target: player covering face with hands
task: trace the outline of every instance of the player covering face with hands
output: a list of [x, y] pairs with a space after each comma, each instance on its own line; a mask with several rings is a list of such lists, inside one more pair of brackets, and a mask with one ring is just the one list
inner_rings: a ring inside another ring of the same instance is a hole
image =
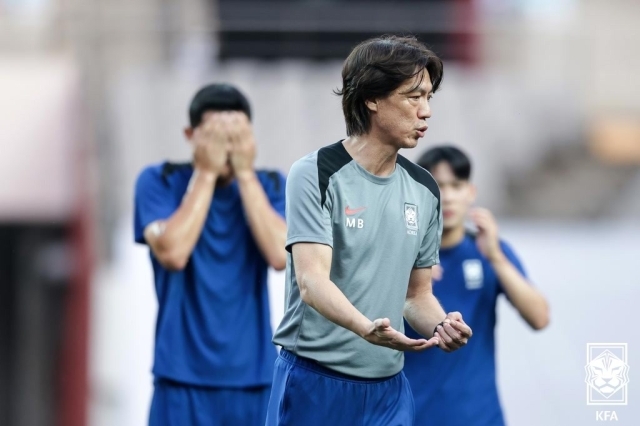
[[193, 146], [193, 157], [195, 169], [200, 173], [209, 174], [216, 177], [222, 185], [229, 182], [233, 177], [241, 179], [253, 173], [253, 164], [255, 156], [255, 144], [250, 123], [246, 114], [236, 111], [224, 111], [220, 112], [208, 111], [203, 116], [203, 123], [195, 129], [190, 127], [185, 130], [185, 134]]
[[150, 426], [196, 425], [264, 425], [276, 351], [271, 341], [272, 334], [267, 286], [267, 268], [283, 269], [286, 261], [284, 207], [285, 178], [279, 172], [254, 169], [255, 143], [250, 121], [251, 113], [247, 99], [235, 88], [224, 83], [205, 86], [196, 94], [189, 109], [190, 126], [185, 129], [185, 135], [192, 148], [192, 161], [185, 163], [165, 162], [149, 166], [142, 171], [136, 184], [134, 225], [136, 241], [149, 246], [158, 302], [158, 313], [153, 372], [155, 386], [149, 421]]

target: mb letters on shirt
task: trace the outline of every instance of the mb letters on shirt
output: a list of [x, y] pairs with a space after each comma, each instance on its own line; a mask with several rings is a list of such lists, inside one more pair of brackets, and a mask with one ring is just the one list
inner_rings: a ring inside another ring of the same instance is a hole
[[[412, 235], [418, 235], [418, 207], [414, 204], [408, 203], [404, 203], [404, 214], [407, 231], [407, 234]], [[345, 209], [346, 228], [356, 228], [360, 229], [364, 228], [364, 219], [355, 217], [352, 217], [365, 210], [366, 210], [366, 207], [350, 208], [348, 205]]]

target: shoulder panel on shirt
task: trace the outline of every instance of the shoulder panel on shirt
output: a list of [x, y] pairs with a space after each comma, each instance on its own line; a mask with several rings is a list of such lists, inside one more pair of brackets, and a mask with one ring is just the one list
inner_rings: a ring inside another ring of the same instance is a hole
[[191, 167], [191, 163], [187, 162], [183, 163], [179, 163], [165, 162], [162, 167], [162, 170], [161, 175], [164, 181], [167, 182], [168, 177], [173, 173], [178, 170], [186, 168]]
[[353, 160], [351, 157], [343, 146], [342, 141], [336, 143], [325, 147], [318, 150], [317, 158], [318, 174], [318, 181], [321, 198], [321, 206], [324, 206], [326, 198], [326, 193], [331, 176]]
[[397, 157], [397, 164], [404, 168], [407, 172], [414, 180], [427, 188], [436, 198], [438, 202], [437, 207], [438, 215], [440, 211], [440, 193], [438, 185], [432, 175], [426, 170], [420, 166], [410, 161], [404, 157], [398, 154]]
[[477, 237], [477, 231], [470, 229], [466, 228], [465, 231], [465, 236], [475, 241]]
[[268, 170], [262, 169], [260, 170], [256, 170], [256, 173], [261, 173], [265, 175], [272, 184], [275, 191], [276, 192], [280, 192], [281, 190], [281, 177], [280, 179], [281, 173], [276, 170]]

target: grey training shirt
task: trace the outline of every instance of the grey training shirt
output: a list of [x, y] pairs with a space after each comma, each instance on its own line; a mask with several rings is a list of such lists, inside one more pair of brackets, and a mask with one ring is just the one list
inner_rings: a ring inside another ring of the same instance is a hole
[[324, 244], [333, 247], [330, 277], [353, 305], [369, 319], [389, 318], [394, 329], [404, 331], [403, 312], [410, 275], [413, 268], [429, 267], [438, 263], [442, 223], [438, 185], [427, 171], [398, 154], [395, 171], [389, 177], [378, 177], [368, 172], [351, 158], [342, 143], [338, 142], [310, 154], [294, 163], [287, 178], [286, 199], [286, 218], [288, 228], [285, 315], [274, 336], [274, 343], [300, 356], [313, 359], [326, 367], [342, 373], [364, 378], [380, 378], [394, 375], [403, 368], [404, 356], [402, 352], [371, 344], [354, 333], [330, 321], [301, 300], [291, 253], [292, 245], [303, 242]]

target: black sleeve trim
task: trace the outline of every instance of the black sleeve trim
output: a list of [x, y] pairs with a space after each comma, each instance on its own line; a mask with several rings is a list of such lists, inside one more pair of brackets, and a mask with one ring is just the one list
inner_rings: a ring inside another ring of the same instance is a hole
[[318, 183], [321, 196], [321, 206], [324, 206], [326, 199], [326, 194], [331, 176], [353, 160], [344, 147], [341, 140], [338, 142], [320, 149], [317, 155], [318, 179]]
[[260, 172], [264, 173], [271, 182], [276, 193], [279, 193], [281, 190], [281, 181], [280, 174], [278, 171], [272, 170], [261, 170], [258, 172]]
[[187, 162], [188, 163], [179, 163], [165, 162], [162, 167], [161, 176], [165, 183], [168, 183], [168, 179], [171, 174], [180, 169], [193, 166], [192, 164]]
[[427, 188], [437, 199], [437, 213], [440, 214], [440, 190], [434, 178], [428, 171], [412, 162], [400, 155], [397, 155], [397, 164], [404, 168], [407, 172], [414, 180]]

